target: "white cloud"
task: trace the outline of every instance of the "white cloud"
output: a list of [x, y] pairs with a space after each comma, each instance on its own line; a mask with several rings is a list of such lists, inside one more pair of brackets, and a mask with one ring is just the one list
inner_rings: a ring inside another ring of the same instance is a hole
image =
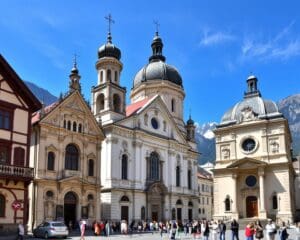
[[220, 32], [209, 33], [208, 31], [205, 31], [204, 30], [202, 39], [200, 41], [200, 46], [209, 46], [218, 44], [230, 41], [233, 41], [235, 38], [236, 37], [228, 33]]
[[241, 49], [242, 58], [243, 60], [255, 58], [258, 60], [262, 60], [275, 59], [286, 60], [292, 57], [300, 55], [300, 40], [298, 36], [294, 36], [292, 32], [292, 28], [295, 22], [293, 21], [272, 38], [267, 40], [259, 41], [254, 39], [250, 39], [248, 35], [246, 40], [245, 39]]

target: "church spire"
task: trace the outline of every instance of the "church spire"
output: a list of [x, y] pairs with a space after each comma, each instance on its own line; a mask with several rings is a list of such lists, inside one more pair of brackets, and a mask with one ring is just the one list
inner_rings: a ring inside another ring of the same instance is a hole
[[161, 61], [165, 62], [166, 58], [164, 57], [162, 53], [163, 45], [162, 39], [160, 38], [158, 30], [159, 26], [159, 23], [156, 21], [154, 21], [154, 23], [156, 26], [156, 30], [155, 35], [154, 37], [151, 45], [152, 49], [152, 56], [150, 56], [149, 61], [150, 62], [157, 61], [161, 60]]
[[72, 91], [79, 90], [77, 91], [81, 92], [81, 86], [79, 81], [81, 77], [79, 74], [79, 71], [77, 67], [77, 56], [78, 55], [74, 54], [73, 67], [72, 66], [71, 72], [69, 76], [70, 79], [69, 84], [69, 92], [74, 92]]

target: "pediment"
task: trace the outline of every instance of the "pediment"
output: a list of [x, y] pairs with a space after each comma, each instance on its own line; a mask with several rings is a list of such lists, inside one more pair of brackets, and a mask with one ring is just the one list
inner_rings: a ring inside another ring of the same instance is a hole
[[256, 159], [250, 158], [244, 158], [239, 160], [238, 160], [234, 162], [228, 166], [226, 167], [229, 168], [247, 169], [252, 169], [267, 165], [268, 164], [264, 162]]
[[[133, 128], [152, 133], [155, 135], [164, 137], [167, 139], [174, 139], [182, 144], [186, 144], [186, 140], [173, 118], [169, 112], [167, 107], [163, 101], [160, 96], [157, 95], [150, 101], [129, 117], [119, 122], [119, 124], [124, 126]], [[152, 119], [157, 119], [157, 128], [152, 124]]]

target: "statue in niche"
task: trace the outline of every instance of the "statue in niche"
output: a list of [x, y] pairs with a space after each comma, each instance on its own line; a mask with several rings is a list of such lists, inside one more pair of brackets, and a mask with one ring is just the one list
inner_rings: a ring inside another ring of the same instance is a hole
[[241, 117], [240, 122], [246, 121], [250, 121], [255, 119], [256, 118], [258, 114], [257, 114], [253, 111], [251, 107], [247, 106], [249, 107], [246, 107], [241, 110], [241, 115], [242, 113]]
[[94, 217], [94, 205], [92, 201], [90, 201], [88, 205], [88, 216], [90, 217]]
[[271, 152], [274, 153], [278, 153], [279, 151], [279, 145], [277, 141], [271, 141], [270, 144]]
[[222, 154], [222, 159], [224, 159], [225, 160], [230, 158], [230, 152], [229, 148], [225, 147], [227, 148], [222, 148], [222, 152], [221, 150]]

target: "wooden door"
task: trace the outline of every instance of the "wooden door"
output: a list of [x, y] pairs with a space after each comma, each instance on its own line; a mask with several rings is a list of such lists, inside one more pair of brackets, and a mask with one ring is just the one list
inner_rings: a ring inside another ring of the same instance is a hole
[[246, 205], [247, 217], [254, 217], [258, 216], [258, 210], [257, 201], [257, 197], [255, 196], [248, 196], [246, 199]]
[[121, 220], [126, 220], [128, 224], [128, 213], [129, 207], [127, 206], [121, 206]]

